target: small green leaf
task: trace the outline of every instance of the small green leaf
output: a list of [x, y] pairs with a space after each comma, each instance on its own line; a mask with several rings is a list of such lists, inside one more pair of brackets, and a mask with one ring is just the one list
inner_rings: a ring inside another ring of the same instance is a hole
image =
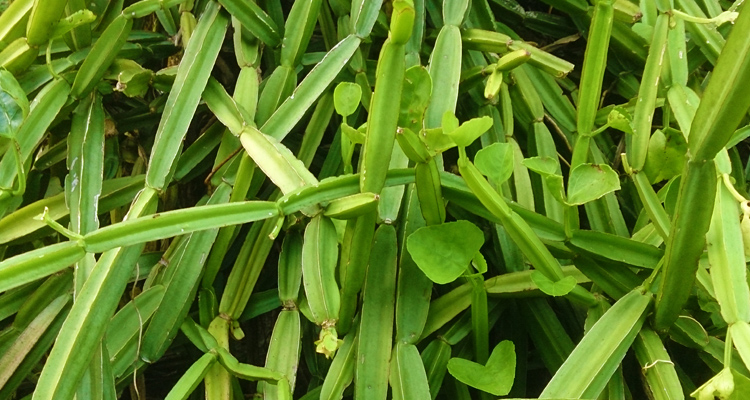
[[459, 127], [449, 132], [448, 134], [458, 146], [467, 147], [489, 129], [493, 124], [492, 118], [488, 116], [486, 116], [479, 118], [474, 118], [461, 124]]
[[731, 400], [735, 400], [746, 399], [750, 397], [750, 378], [749, 378], [733, 369], [731, 369], [733, 380], [734, 378], [734, 390], [732, 394], [729, 398]]
[[633, 24], [631, 29], [639, 36], [649, 43], [650, 43], [653, 36], [653, 28], [651, 25], [641, 22]]
[[422, 141], [433, 154], [437, 154], [456, 146], [456, 144], [449, 135], [444, 134], [442, 128], [436, 128], [432, 129], [427, 129], [421, 132], [419, 136]]
[[344, 117], [346, 117], [354, 113], [359, 105], [362, 93], [360, 86], [354, 83], [348, 82], [343, 82], [338, 84], [334, 91], [334, 106], [338, 114]]
[[105, 78], [118, 81], [117, 82], [114, 90], [122, 92], [129, 97], [140, 97], [145, 95], [149, 88], [154, 75], [151, 70], [144, 68], [133, 60], [125, 59], [118, 59], [113, 62]]
[[545, 294], [556, 297], [566, 295], [575, 288], [577, 283], [575, 278], [572, 276], [568, 276], [556, 282], [551, 280], [539, 271], [533, 270], [530, 276], [535, 285]]
[[617, 106], [613, 108], [609, 114], [607, 120], [608, 125], [613, 128], [628, 134], [633, 134], [632, 126], [631, 125], [632, 117], [625, 108]]
[[545, 184], [553, 197], [560, 202], [564, 204], [568, 204], [567, 199], [565, 194], [563, 178], [561, 175], [546, 175], [544, 179]]
[[617, 173], [609, 166], [605, 164], [581, 164], [572, 170], [570, 174], [568, 189], [568, 199], [567, 201], [569, 205], [581, 205], [600, 198], [609, 193], [620, 189], [620, 182]]
[[535, 157], [527, 158], [522, 161], [522, 164], [531, 170], [543, 176], [549, 175], [553, 175], [558, 174], [559, 165], [556, 160], [550, 157], [542, 156], [544, 157]]
[[0, 136], [13, 137], [26, 116], [29, 114], [29, 103], [24, 91], [11, 73], [3, 69], [0, 69]]
[[420, 228], [407, 238], [407, 248], [413, 259], [426, 276], [438, 284], [445, 284], [453, 281], [466, 271], [470, 263], [484, 242], [484, 234], [478, 227], [467, 221], [462, 220], [454, 222]]
[[486, 273], [488, 269], [488, 266], [486, 260], [482, 254], [480, 253], [482, 252], [477, 252], [472, 260], [472, 264], [477, 271], [482, 274]]
[[316, 352], [323, 354], [327, 358], [332, 358], [335, 354], [336, 350], [343, 344], [343, 340], [338, 339], [338, 335], [334, 327], [329, 327], [321, 330], [318, 340], [313, 343], [316, 345]]
[[449, 372], [459, 381], [467, 385], [496, 396], [503, 396], [508, 394], [513, 384], [515, 373], [516, 356], [514, 346], [512, 342], [506, 340], [499, 343], [492, 352], [485, 366], [465, 359], [457, 358], [450, 359], [447, 366]]
[[415, 66], [405, 70], [405, 77], [402, 90], [401, 107], [398, 126], [402, 127], [406, 127], [416, 132], [422, 129], [421, 128], [424, 113], [429, 103], [432, 90], [432, 82], [429, 73], [425, 67], [421, 66]]
[[509, 143], [495, 143], [477, 152], [474, 162], [479, 171], [490, 179], [490, 181], [496, 185], [502, 184], [511, 177], [513, 170], [514, 163], [513, 154], [513, 146]]
[[456, 130], [459, 126], [459, 122], [458, 118], [454, 114], [452, 111], [447, 111], [443, 114], [441, 126], [444, 133], [448, 134]]
[[733, 395], [736, 393], [735, 384], [731, 368], [724, 368], [716, 375], [697, 389], [690, 396], [700, 400], [709, 399], [713, 399], [717, 396], [722, 399], [739, 398]]
[[557, 160], [550, 157], [542, 156], [544, 157], [533, 157], [522, 160], [522, 164], [531, 170], [541, 175], [544, 179], [545, 184], [554, 198], [562, 203], [568, 204], [565, 194], [563, 178], [560, 172], [560, 168]]
[[682, 173], [688, 146], [682, 133], [674, 129], [667, 128], [663, 130], [656, 130], [650, 138], [646, 162], [644, 166], [644, 171], [647, 175], [651, 183], [656, 183], [663, 180], [667, 180]]
[[364, 144], [366, 135], [361, 131], [352, 127], [344, 123], [340, 125], [342, 131], [350, 141], [356, 144]]

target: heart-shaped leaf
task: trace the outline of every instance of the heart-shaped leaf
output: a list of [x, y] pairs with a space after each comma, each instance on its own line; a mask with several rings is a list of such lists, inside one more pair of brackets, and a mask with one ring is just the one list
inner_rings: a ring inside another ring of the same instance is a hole
[[614, 107], [608, 116], [607, 121], [608, 125], [613, 128], [628, 134], [632, 134], [633, 132], [631, 124], [632, 118], [626, 109], [622, 107]]
[[682, 133], [674, 129], [669, 128], [662, 130], [656, 130], [650, 138], [646, 162], [644, 166], [644, 171], [647, 175], [652, 183], [656, 183], [673, 177], [682, 173], [688, 146]]
[[479, 171], [490, 179], [490, 181], [496, 185], [502, 184], [511, 177], [513, 170], [514, 163], [513, 152], [513, 146], [509, 143], [495, 143], [477, 152], [474, 162]]
[[137, 97], [142, 96], [149, 90], [154, 74], [152, 71], [143, 67], [135, 61], [127, 59], [118, 59], [113, 62], [105, 78], [117, 80], [115, 90], [122, 92], [129, 97]]
[[345, 135], [352, 143], [359, 144], [364, 144], [366, 136], [361, 130], [355, 129], [347, 124], [343, 123], [342, 122], [341, 127], [342, 131]]
[[477, 271], [478, 272], [482, 274], [487, 272], [488, 268], [488, 266], [486, 260], [482, 254], [480, 253], [482, 252], [477, 252], [472, 260], [472, 264]]
[[563, 203], [567, 204], [567, 200], [565, 195], [563, 178], [559, 171], [560, 171], [559, 164], [556, 159], [544, 156], [542, 157], [532, 157], [523, 160], [522, 164], [529, 169], [539, 174], [543, 177], [546, 186], [555, 199]]
[[425, 67], [421, 66], [414, 66], [405, 71], [404, 81], [402, 90], [401, 107], [398, 126], [405, 127], [417, 132], [421, 129], [422, 121], [425, 110], [428, 106], [432, 89], [432, 82], [429, 73]]
[[531, 279], [538, 288], [544, 293], [550, 296], [554, 296], [554, 297], [567, 295], [571, 291], [574, 289], [577, 283], [575, 278], [571, 276], [568, 276], [556, 282], [551, 280], [539, 271], [533, 270], [530, 275]]
[[649, 43], [651, 42], [653, 35], [653, 28], [651, 25], [641, 22], [633, 24], [632, 28], [633, 32], [637, 34]]
[[543, 176], [555, 174], [558, 174], [559, 165], [556, 160], [550, 157], [542, 156], [544, 157], [533, 157], [527, 158], [522, 161], [522, 164], [531, 170]]
[[466, 271], [470, 263], [484, 242], [484, 234], [478, 227], [467, 221], [461, 220], [459, 221], [424, 227], [417, 230], [407, 238], [407, 248], [413, 259], [426, 276], [436, 283], [445, 284], [453, 281]]
[[458, 118], [454, 114], [454, 113], [450, 111], [446, 111], [443, 115], [441, 125], [443, 132], [447, 134], [452, 132], [459, 127], [459, 122]]
[[467, 385], [496, 396], [503, 396], [508, 394], [512, 386], [514, 380], [516, 359], [514, 344], [509, 341], [501, 341], [494, 349], [485, 366], [465, 359], [457, 358], [450, 359], [447, 366], [448, 370], [455, 379]]
[[558, 201], [564, 204], [569, 204], [567, 201], [564, 189], [564, 184], [562, 175], [549, 175], [544, 177], [545, 184], [553, 197]]
[[469, 146], [473, 142], [488, 130], [493, 124], [493, 119], [487, 115], [479, 118], [474, 118], [461, 124], [458, 128], [448, 132], [448, 134], [458, 146], [465, 147]]
[[323, 354], [327, 358], [332, 358], [338, 348], [343, 344], [343, 340], [339, 339], [335, 328], [331, 327], [328, 327], [321, 330], [318, 340], [313, 343], [316, 345], [316, 352]]
[[351, 82], [343, 82], [338, 84], [334, 91], [334, 106], [337, 113], [342, 116], [346, 117], [354, 113], [359, 105], [362, 93], [360, 86]]
[[573, 169], [570, 174], [568, 189], [567, 203], [570, 205], [581, 205], [599, 198], [609, 193], [620, 189], [620, 182], [617, 173], [609, 166], [605, 164], [581, 164]]
[[456, 146], [456, 144], [449, 135], [444, 134], [442, 128], [434, 128], [432, 129], [428, 129], [421, 131], [419, 137], [423, 141], [432, 154], [437, 154]]

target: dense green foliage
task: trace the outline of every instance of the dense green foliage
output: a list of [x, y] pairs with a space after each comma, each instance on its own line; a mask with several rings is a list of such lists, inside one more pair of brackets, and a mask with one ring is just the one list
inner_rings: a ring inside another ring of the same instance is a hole
[[750, 397], [750, 300], [746, 263], [750, 250], [750, 203], [747, 192], [750, 91], [750, 12], [724, 0], [443, 0], [143, 0], [139, 1], [17, 0], [0, 5], [0, 399], [281, 399], [487, 399], [497, 397], [559, 399], [741, 399]]

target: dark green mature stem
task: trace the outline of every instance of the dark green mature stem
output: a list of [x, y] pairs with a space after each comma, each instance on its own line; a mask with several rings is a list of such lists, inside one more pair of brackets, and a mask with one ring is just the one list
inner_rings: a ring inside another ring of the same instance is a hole
[[667, 244], [664, 261], [662, 282], [657, 297], [655, 315], [655, 330], [666, 330], [677, 318], [689, 296], [698, 266], [698, 261], [705, 244], [705, 235], [708, 230], [711, 218], [716, 187], [717, 174], [713, 161], [717, 154], [726, 144], [750, 105], [750, 96], [745, 87], [750, 78], [750, 12], [741, 12], [720, 56], [696, 113], [689, 137], [688, 161], [682, 177], [675, 214]]
[[705, 234], [708, 230], [712, 213], [716, 187], [717, 176], [713, 161], [695, 162], [688, 161], [686, 166], [679, 192], [678, 203], [667, 244], [660, 287], [656, 297], [655, 326], [656, 330], [666, 330], [676, 319], [692, 291], [699, 260], [705, 245]]

